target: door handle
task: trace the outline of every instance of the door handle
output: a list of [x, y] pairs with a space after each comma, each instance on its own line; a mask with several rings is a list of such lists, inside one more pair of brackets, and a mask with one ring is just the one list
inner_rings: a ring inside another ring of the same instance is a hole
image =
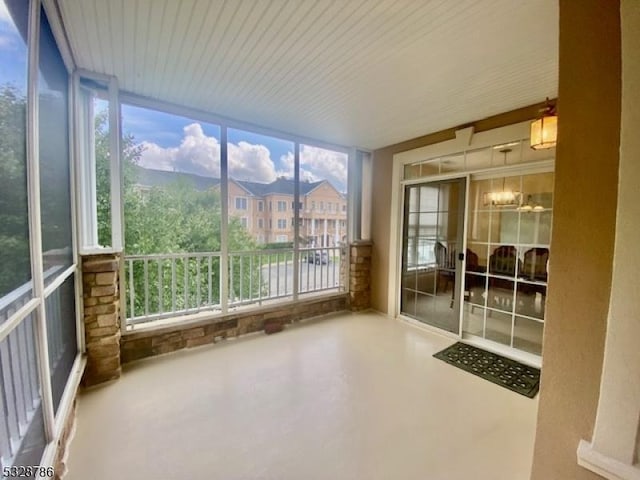
[[460, 261], [464, 261], [464, 253], [460, 252], [459, 254], [458, 252], [458, 260]]

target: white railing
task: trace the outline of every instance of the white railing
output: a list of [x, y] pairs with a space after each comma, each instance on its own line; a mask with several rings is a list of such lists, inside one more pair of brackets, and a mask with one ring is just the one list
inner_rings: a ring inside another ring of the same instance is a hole
[[127, 324], [131, 325], [200, 312], [222, 312], [222, 304], [220, 296], [222, 280], [228, 282], [228, 304], [230, 308], [256, 304], [291, 297], [295, 294], [304, 294], [327, 291], [337, 291], [343, 287], [341, 271], [342, 256], [340, 247], [323, 247], [299, 249], [298, 284], [294, 293], [294, 250], [290, 248], [232, 252], [228, 254], [227, 276], [221, 276], [221, 252], [138, 255], [125, 255], [125, 276], [126, 314]]
[[208, 310], [220, 310], [220, 252], [208, 253], [163, 254], [143, 255], [125, 255], [125, 271], [126, 313], [127, 323], [131, 324]]
[[[0, 463], [2, 467], [12, 465], [14, 457], [19, 451], [30, 424], [40, 405], [41, 394], [38, 373], [35, 333], [35, 316], [31, 314], [17, 325], [0, 343]], [[62, 318], [56, 308], [58, 304], [59, 289], [56, 289], [47, 299], [47, 319], [49, 342], [49, 353], [52, 371], [58, 361], [62, 347], [60, 336], [62, 325]], [[23, 306], [32, 299], [32, 282], [27, 282], [0, 299], [0, 323], [6, 321]], [[57, 265], [44, 273], [45, 280], [52, 278], [64, 268]]]

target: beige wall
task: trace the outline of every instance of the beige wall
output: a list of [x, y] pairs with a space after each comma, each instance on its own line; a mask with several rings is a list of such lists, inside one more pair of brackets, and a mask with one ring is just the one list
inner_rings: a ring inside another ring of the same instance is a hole
[[388, 314], [388, 274], [390, 235], [392, 229], [390, 223], [392, 164], [394, 154], [455, 138], [455, 130], [464, 127], [473, 126], [476, 133], [513, 124], [532, 119], [538, 116], [538, 111], [545, 103], [541, 103], [512, 111], [467, 124], [455, 127], [377, 150], [373, 154], [373, 176], [372, 229], [372, 237], [373, 243], [371, 299], [373, 308]]
[[620, 127], [620, 34], [619, 3], [613, 0], [560, 0], [559, 83], [559, 140], [557, 148], [554, 211], [545, 330], [544, 335], [542, 377], [532, 480], [592, 479], [600, 477], [576, 465], [576, 450], [580, 439], [591, 440], [598, 400], [612, 268], [617, 194]]
[[640, 248], [640, 161], [640, 135], [640, 13], [640, 2], [636, 0], [621, 0], [622, 61], [622, 102], [619, 183], [615, 247], [610, 307], [608, 319], [603, 378], [598, 409], [597, 424], [594, 432], [593, 447], [598, 451], [628, 465], [638, 460], [640, 444], [638, 437], [640, 398], [640, 351], [637, 344], [640, 337], [640, 301], [637, 295], [640, 290]]

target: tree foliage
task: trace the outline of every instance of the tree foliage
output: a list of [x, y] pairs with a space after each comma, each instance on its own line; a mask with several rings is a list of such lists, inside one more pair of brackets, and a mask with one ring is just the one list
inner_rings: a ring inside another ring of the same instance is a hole
[[30, 263], [27, 203], [26, 148], [26, 100], [19, 90], [9, 85], [3, 85], [0, 89], [0, 297], [29, 281], [31, 277]]

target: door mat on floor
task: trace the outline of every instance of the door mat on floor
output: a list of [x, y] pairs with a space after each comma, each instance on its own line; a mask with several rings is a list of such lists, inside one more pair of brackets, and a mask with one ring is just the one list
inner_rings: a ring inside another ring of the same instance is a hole
[[468, 372], [520, 394], [533, 399], [539, 390], [540, 370], [507, 358], [458, 341], [453, 345], [433, 355], [435, 357]]

